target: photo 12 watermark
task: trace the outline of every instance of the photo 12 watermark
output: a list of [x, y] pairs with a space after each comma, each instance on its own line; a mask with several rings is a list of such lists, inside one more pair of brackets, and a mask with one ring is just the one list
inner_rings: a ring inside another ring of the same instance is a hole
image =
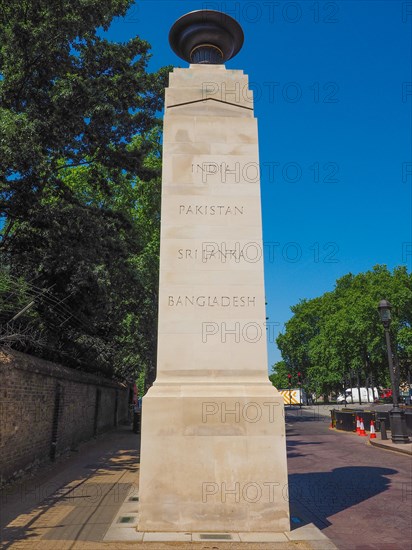
[[248, 344], [255, 344], [261, 341], [264, 335], [269, 343], [275, 343], [278, 329], [281, 324], [277, 322], [237, 321], [214, 321], [210, 320], [201, 322], [201, 340], [203, 344], [213, 343], [229, 344], [229, 345], [245, 343]]
[[412, 92], [412, 82], [408, 81], [409, 82], [403, 82], [402, 85], [402, 103], [407, 103], [411, 102]]
[[408, 1], [409, 2], [402, 2], [401, 9], [402, 22], [406, 24], [411, 24], [412, 22], [412, 2]]
[[262, 243], [254, 241], [232, 241], [228, 242], [206, 241], [194, 248], [177, 248], [177, 260], [186, 262], [231, 264], [239, 264], [243, 263], [256, 264], [265, 259], [266, 263], [273, 264], [287, 263], [294, 264], [301, 262], [308, 262], [328, 264], [335, 264], [340, 262], [338, 255], [340, 251], [340, 245], [332, 240], [322, 243], [318, 241], [311, 243], [301, 243], [294, 241], [289, 241], [284, 243], [276, 241], [266, 241]]
[[229, 162], [210, 160], [201, 162], [193, 163], [191, 167], [192, 174], [196, 175], [200, 184], [258, 184], [261, 179], [265, 182], [272, 184], [295, 184], [303, 181], [318, 184], [334, 184], [341, 183], [340, 174], [340, 165], [335, 161], [316, 161], [303, 163], [296, 161], [289, 161], [271, 160], [258, 163], [253, 161], [243, 162], [234, 160]]
[[240, 482], [219, 482], [209, 481], [202, 483], [201, 488], [202, 502], [206, 504], [212, 502], [228, 503], [235, 504], [264, 502], [270, 504], [275, 503], [279, 493], [280, 483], [272, 481], [251, 481], [242, 483]]
[[407, 183], [412, 182], [412, 162], [403, 162], [402, 165], [402, 181], [403, 183]]
[[202, 423], [211, 423], [232, 424], [247, 423], [256, 424], [260, 422], [269, 423], [274, 423], [279, 413], [283, 407], [279, 402], [266, 401], [261, 403], [251, 401], [245, 403], [231, 400], [231, 402], [223, 401], [208, 401], [202, 402]]
[[337, 24], [339, 20], [342, 3], [333, 1], [319, 2], [302, 1], [298, 2], [292, 1], [283, 2], [275, 0], [263, 0], [259, 1], [238, 1], [234, 2], [220, 1], [204, 1], [200, 9], [209, 10], [214, 10], [222, 12], [234, 18], [241, 23], [255, 24], [268, 23], [273, 25], [281, 23], [296, 24], [300, 23], [331, 24]]
[[407, 264], [411, 264], [412, 262], [412, 242], [403, 242], [402, 245], [402, 263]]
[[[18, 495], [20, 502], [32, 505], [40, 503], [52, 498], [72, 505], [83, 507], [94, 505], [104, 498], [106, 505], [122, 503], [126, 500], [132, 501], [138, 499], [139, 489], [136, 483], [126, 483], [116, 482], [112, 484], [109, 493], [104, 488], [104, 484], [97, 482], [75, 482], [62, 486], [60, 481], [49, 481], [41, 483], [26, 481], [18, 485], [18, 492], [13, 484], [6, 485], [0, 489], [0, 503], [5, 506], [11, 498], [15, 499]], [[110, 469], [109, 465], [106, 469]]]
[[206, 81], [202, 83], [202, 100], [207, 100], [212, 99], [226, 103], [241, 104], [252, 106], [254, 104], [262, 102], [273, 104], [285, 103], [294, 104], [304, 101], [319, 104], [336, 104], [340, 101], [339, 97], [340, 85], [335, 81], [302, 83], [295, 81], [286, 82], [272, 81], [265, 81], [262, 83], [256, 81], [252, 81], [243, 84], [239, 81], [229, 84], [225, 81], [220, 82], [216, 81]]

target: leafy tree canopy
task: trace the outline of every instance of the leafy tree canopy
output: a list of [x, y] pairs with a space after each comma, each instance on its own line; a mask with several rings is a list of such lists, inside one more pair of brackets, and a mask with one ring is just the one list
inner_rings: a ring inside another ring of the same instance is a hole
[[144, 151], [128, 147], [134, 135], [150, 130], [157, 122], [154, 115], [162, 106], [162, 92], [165, 85], [166, 70], [151, 75], [146, 71], [149, 58], [149, 44], [137, 37], [124, 44], [109, 42], [98, 29], [107, 30], [114, 17], [124, 15], [131, 4], [131, 0], [8, 0], [0, 11], [0, 175], [2, 183], [0, 199], [0, 215], [7, 216], [8, 223], [27, 218], [27, 211], [36, 207], [46, 187], [57, 196], [72, 198], [62, 175], [65, 166], [87, 165], [93, 167], [93, 186], [107, 191], [107, 174], [114, 183], [120, 180], [124, 171], [140, 175], [141, 163]]
[[288, 378], [289, 369], [285, 361], [278, 361], [272, 368], [272, 373], [269, 377], [272, 383], [277, 389], [288, 388], [289, 381]]
[[[0, 10], [0, 206], [2, 286], [0, 290], [3, 333], [8, 339], [14, 328], [9, 320], [24, 302], [24, 291], [34, 303], [27, 313], [19, 317], [19, 323], [25, 323], [26, 350], [88, 370], [123, 375], [154, 368], [156, 335], [157, 286], [160, 204], [160, 123], [156, 115], [162, 108], [168, 68], [148, 74], [149, 44], [137, 37], [124, 44], [110, 42], [104, 35], [114, 17], [124, 16], [133, 0], [9, 0]], [[16, 284], [22, 287], [16, 294]]]
[[401, 380], [405, 379], [412, 363], [412, 276], [405, 267], [397, 267], [391, 273], [386, 266], [377, 265], [370, 271], [356, 275], [348, 274], [338, 280], [334, 290], [312, 300], [303, 300], [291, 308], [294, 316], [286, 323], [284, 333], [279, 335], [277, 343], [288, 371], [295, 374], [301, 370], [308, 388], [319, 395], [339, 390], [344, 386], [349, 386], [350, 376], [355, 380], [359, 375], [361, 384], [388, 385], [390, 381], [386, 348], [383, 329], [377, 310], [377, 305], [381, 299], [388, 299], [393, 304], [391, 330], [394, 358], [400, 366]]

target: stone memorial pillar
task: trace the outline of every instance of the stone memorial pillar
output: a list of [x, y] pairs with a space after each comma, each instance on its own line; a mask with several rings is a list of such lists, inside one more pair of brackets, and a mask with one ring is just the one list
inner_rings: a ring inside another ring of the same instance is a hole
[[189, 68], [173, 70], [166, 94], [164, 126], [157, 379], [143, 400], [139, 519], [139, 531], [289, 531], [289, 512], [283, 399], [268, 379], [257, 122], [253, 110], [253, 94], [248, 88], [248, 77], [240, 70], [227, 70], [223, 63], [238, 52], [243, 42], [243, 32], [235, 20], [219, 12], [202, 10], [188, 14], [177, 21], [170, 32], [171, 44], [176, 53], [191, 63]]

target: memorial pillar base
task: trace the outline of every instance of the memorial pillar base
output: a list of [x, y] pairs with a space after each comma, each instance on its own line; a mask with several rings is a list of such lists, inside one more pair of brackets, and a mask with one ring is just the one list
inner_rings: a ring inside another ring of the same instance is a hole
[[217, 384], [201, 383], [155, 384], [143, 399], [142, 458], [139, 497], [139, 531], [168, 531], [283, 532], [290, 530], [289, 516], [283, 399], [269, 382], [253, 384], [221, 382]]

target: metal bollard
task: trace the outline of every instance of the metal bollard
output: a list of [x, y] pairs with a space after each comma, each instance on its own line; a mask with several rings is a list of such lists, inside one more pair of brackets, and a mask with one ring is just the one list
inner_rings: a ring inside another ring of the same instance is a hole
[[385, 419], [379, 419], [380, 421], [380, 426], [381, 440], [386, 440], [388, 439], [386, 430]]

